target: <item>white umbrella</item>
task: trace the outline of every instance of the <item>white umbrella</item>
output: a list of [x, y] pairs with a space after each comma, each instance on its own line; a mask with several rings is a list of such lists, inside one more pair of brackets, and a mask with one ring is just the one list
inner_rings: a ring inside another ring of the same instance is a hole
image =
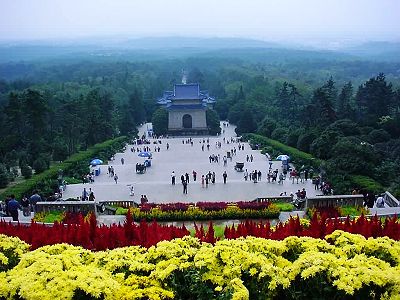
[[290, 160], [290, 157], [287, 155], [280, 155], [275, 159], [278, 160], [282, 160], [280, 161], [288, 160], [286, 161]]

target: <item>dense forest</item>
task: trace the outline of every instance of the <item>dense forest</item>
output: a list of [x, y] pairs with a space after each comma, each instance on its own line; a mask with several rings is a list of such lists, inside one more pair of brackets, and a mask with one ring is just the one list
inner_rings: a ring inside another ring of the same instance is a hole
[[0, 188], [15, 178], [19, 166], [24, 177], [30, 177], [33, 170], [38, 173], [48, 168], [52, 161], [61, 161], [71, 154], [95, 144], [120, 135], [136, 135], [135, 126], [145, 121], [150, 121], [156, 109], [156, 99], [174, 83], [180, 83], [183, 68], [188, 72], [188, 82], [197, 82], [217, 99], [215, 110], [221, 119], [227, 119], [236, 124], [238, 134], [254, 132], [307, 152], [324, 161], [322, 168], [335, 182], [339, 191], [347, 186], [340, 187], [340, 178], [347, 174], [367, 175], [399, 195], [400, 181], [396, 175], [400, 167], [400, 62], [363, 58], [341, 53], [268, 48], [243, 48], [224, 50], [190, 51], [172, 55], [167, 51], [152, 51], [151, 55], [137, 50], [119, 55], [70, 55], [57, 57], [5, 62], [0, 65]]

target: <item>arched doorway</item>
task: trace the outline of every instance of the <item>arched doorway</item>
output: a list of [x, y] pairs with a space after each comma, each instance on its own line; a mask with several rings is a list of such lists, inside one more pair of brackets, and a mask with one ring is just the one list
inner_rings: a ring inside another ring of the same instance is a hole
[[182, 122], [183, 128], [192, 128], [192, 116], [188, 114], [185, 114], [182, 118]]

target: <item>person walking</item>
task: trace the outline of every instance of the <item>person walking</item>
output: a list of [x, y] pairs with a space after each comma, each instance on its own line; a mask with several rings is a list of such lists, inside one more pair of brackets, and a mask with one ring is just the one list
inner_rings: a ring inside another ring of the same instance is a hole
[[184, 180], [182, 184], [183, 184], [183, 194], [187, 194], [188, 193], [187, 190], [187, 186], [188, 184], [186, 180]]
[[130, 187], [130, 191], [129, 194], [130, 196], [134, 196], [134, 186], [133, 183]]
[[33, 212], [36, 212], [36, 206], [37, 202], [40, 202], [42, 200], [40, 195], [39, 195], [37, 190], [35, 190], [29, 199], [30, 204]]
[[189, 182], [189, 175], [186, 171], [185, 176], [185, 180], [188, 185]]
[[175, 185], [176, 176], [174, 170], [171, 174], [171, 184], [174, 185]]
[[205, 185], [205, 180], [204, 175], [202, 175], [201, 180], [201, 184], [203, 189]]
[[215, 184], [216, 175], [215, 172], [212, 172], [212, 175], [211, 180], [212, 184]]
[[18, 221], [18, 217], [19, 213], [18, 214], [18, 209], [22, 209], [21, 205], [19, 203], [15, 198], [15, 195], [11, 194], [13, 195], [10, 195], [10, 200], [8, 203], [8, 210], [10, 214], [13, 219], [13, 221]]
[[82, 192], [82, 201], [86, 201], [88, 196], [88, 193], [85, 187]]
[[223, 180], [224, 184], [226, 184], [227, 176], [226, 170], [225, 172], [224, 170], [223, 176]]
[[95, 197], [93, 191], [91, 191], [89, 195], [89, 199], [88, 197], [89, 201], [95, 201]]
[[121, 164], [124, 165], [124, 158], [121, 158]]
[[114, 180], [117, 185], [118, 182], [118, 176], [116, 173], [114, 176]]
[[21, 204], [23, 212], [23, 215], [27, 217], [28, 215], [29, 217], [31, 213], [30, 208], [30, 203], [28, 198], [24, 195], [21, 200]]
[[192, 174], [193, 176], [193, 181], [196, 181], [197, 175], [197, 173], [193, 170]]
[[244, 173], [244, 178], [246, 182], [248, 178], [248, 173], [247, 168]]
[[281, 174], [280, 172], [279, 177], [278, 185], [279, 184], [283, 184], [284, 177], [282, 172]]

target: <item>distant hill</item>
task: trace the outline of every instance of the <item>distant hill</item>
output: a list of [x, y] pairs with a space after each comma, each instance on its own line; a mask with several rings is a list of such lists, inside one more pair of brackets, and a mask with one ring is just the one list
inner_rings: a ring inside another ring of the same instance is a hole
[[215, 49], [226, 48], [246, 48], [253, 47], [260, 48], [282, 47], [281, 45], [269, 42], [259, 40], [238, 38], [202, 38], [180, 37], [160, 37], [158, 38], [145, 38], [131, 39], [118, 44], [115, 46], [123, 46], [136, 49], [160, 49], [183, 48]]
[[0, 43], [0, 63], [17, 62], [48, 61], [75, 60], [134, 60], [141, 61], [159, 59], [182, 58], [193, 56], [221, 57], [257, 61], [278, 61], [282, 62], [296, 60], [364, 60], [387, 61], [400, 61], [400, 43], [376, 42], [345, 48], [338, 51], [317, 50], [284, 45], [252, 39], [234, 38], [208, 38], [174, 37], [130, 38], [111, 37], [97, 39], [93, 38], [85, 39], [47, 42], [13, 43]]
[[400, 61], [400, 42], [369, 42], [358, 45], [342, 49], [343, 52], [363, 58], [378, 60], [385, 61]]

